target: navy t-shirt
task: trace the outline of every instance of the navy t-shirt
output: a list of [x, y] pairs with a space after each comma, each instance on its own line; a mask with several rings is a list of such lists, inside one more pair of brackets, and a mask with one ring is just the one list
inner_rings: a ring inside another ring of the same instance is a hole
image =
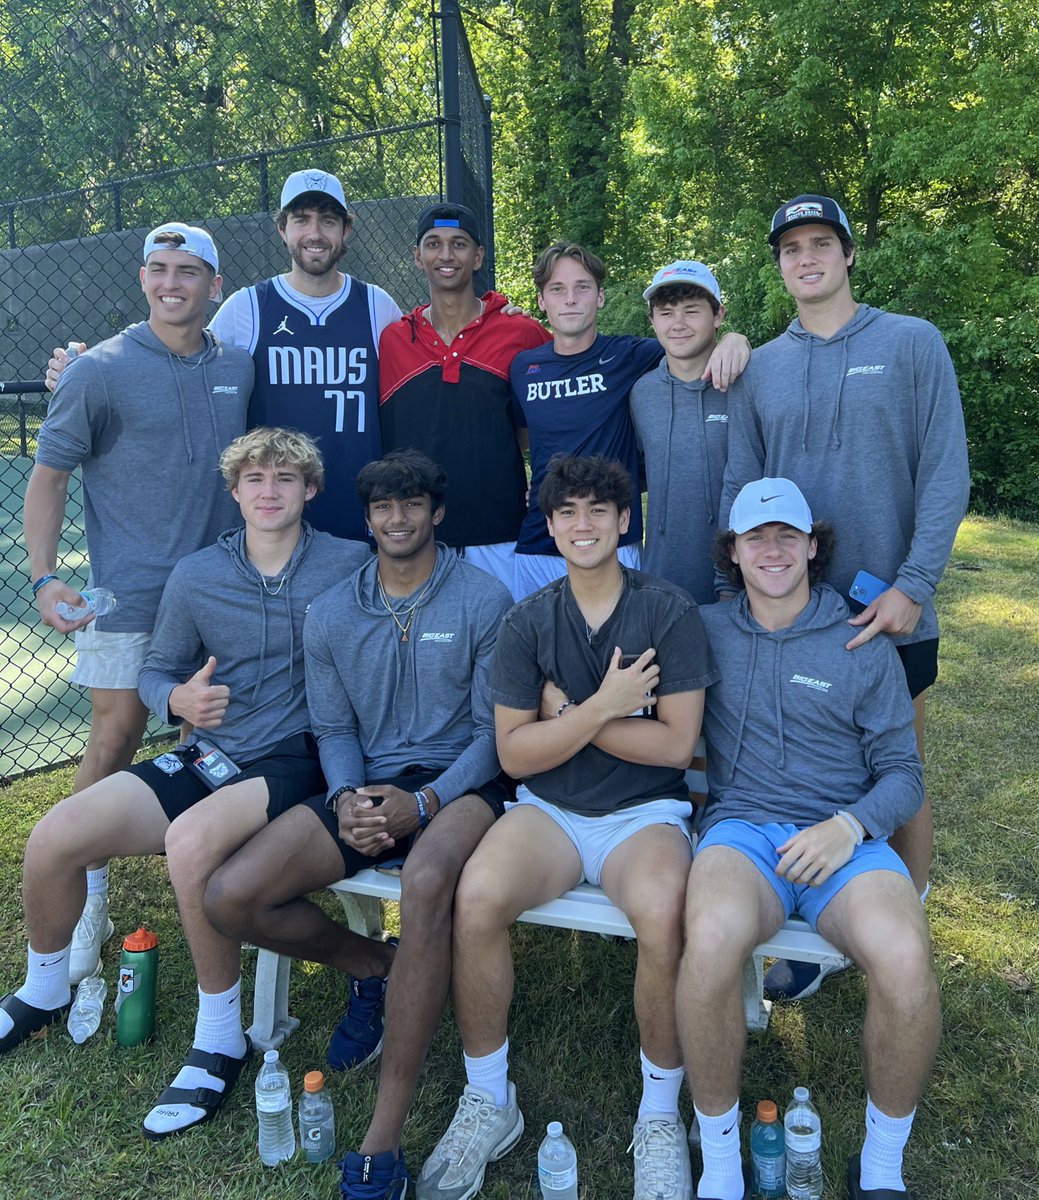
[[[659, 696], [703, 689], [718, 679], [697, 606], [687, 594], [663, 580], [624, 567], [625, 587], [614, 611], [596, 633], [590, 633], [565, 576], [525, 599], [508, 611], [498, 634], [491, 674], [491, 696], [496, 704], [519, 710], [538, 710], [544, 681], [551, 680], [578, 704], [597, 692], [618, 645], [626, 656], [654, 648], [661, 675], [654, 693]], [[588, 815], [602, 815], [652, 799], [687, 797], [683, 770], [628, 762], [589, 744], [561, 765], [523, 780], [535, 795], [561, 807]], [[633, 717], [629, 720], [656, 719], [654, 708], [650, 717]]]
[[528, 510], [517, 543], [517, 553], [556, 555], [557, 551], [535, 498], [552, 456], [561, 453], [585, 456], [598, 454], [621, 463], [632, 475], [635, 490], [628, 533], [621, 538], [620, 545], [641, 544], [643, 533], [641, 505], [638, 498], [639, 478], [638, 448], [628, 406], [630, 390], [635, 381], [659, 362], [664, 351], [656, 340], [625, 335], [598, 335], [589, 349], [577, 355], [559, 355], [551, 344], [516, 355], [510, 373], [515, 423], [529, 428], [532, 477]]

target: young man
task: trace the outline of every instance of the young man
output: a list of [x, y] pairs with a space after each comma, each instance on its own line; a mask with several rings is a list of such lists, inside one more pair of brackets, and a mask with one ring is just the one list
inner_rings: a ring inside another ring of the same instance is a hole
[[639, 939], [634, 1002], [641, 1040], [644, 1090], [634, 1131], [636, 1200], [657, 1198], [666, 1179], [680, 1184], [675, 1196], [691, 1197], [688, 1146], [677, 1108], [683, 1072], [675, 1022], [674, 991], [683, 939], [682, 910], [690, 860], [689, 801], [683, 775], [699, 735], [705, 685], [716, 680], [695, 604], [674, 586], [621, 566], [616, 550], [630, 524], [632, 481], [625, 469], [604, 459], [559, 456], [547, 467], [537, 499], [568, 574], [511, 609], [499, 636], [492, 679], [498, 752], [504, 770], [523, 781], [515, 805], [487, 835], [467, 865], [459, 885], [455, 915], [454, 1006], [465, 1052], [467, 1083], [452, 1123], [425, 1165], [417, 1185], [418, 1200], [452, 1200], [477, 1194], [487, 1165], [512, 1149], [524, 1126], [508, 1071], [507, 1021], [514, 979], [507, 930], [522, 911], [562, 895], [582, 880], [597, 884], [626, 915]]
[[[802, 195], [777, 209], [768, 238], [788, 292], [796, 300], [798, 315], [784, 334], [757, 350], [742, 380], [741, 403], [733, 409], [722, 509], [724, 515], [741, 485], [764, 474], [797, 479], [814, 510], [826, 513], [842, 532], [827, 579], [846, 597], [858, 571], [868, 571], [887, 587], [855, 617], [848, 649], [857, 649], [881, 632], [895, 640], [915, 706], [918, 746], [923, 759], [925, 692], [938, 675], [938, 627], [933, 597], [946, 565], [970, 492], [963, 413], [952, 363], [939, 331], [926, 320], [879, 311], [854, 300], [848, 278], [855, 261], [855, 245], [846, 214], [829, 196]], [[919, 893], [925, 893], [933, 850], [933, 819], [927, 797], [916, 817], [891, 840], [909, 868]], [[771, 970], [768, 991], [775, 998], [799, 998], [815, 991], [824, 975], [819, 968], [782, 965]]]
[[428, 282], [430, 300], [384, 330], [380, 343], [380, 414], [384, 449], [416, 447], [443, 466], [452, 484], [452, 502], [438, 531], [439, 539], [513, 589], [515, 540], [526, 509], [526, 475], [521, 450], [526, 448], [526, 430], [514, 424], [508, 370], [517, 353], [544, 344], [551, 337], [538, 322], [521, 314], [509, 314], [507, 297], [492, 291], [477, 297], [472, 280], [484, 261], [484, 244], [475, 214], [463, 205], [439, 204], [426, 209], [418, 218], [414, 258]]
[[361, 467], [381, 454], [378, 408], [379, 375], [378, 349], [381, 332], [401, 315], [399, 306], [384, 290], [341, 272], [338, 268], [354, 221], [338, 178], [316, 168], [290, 174], [284, 185], [275, 224], [292, 260], [289, 272], [236, 292], [218, 310], [211, 327], [221, 339], [246, 348], [256, 363], [256, 379], [248, 416], [250, 425], [282, 425], [300, 429], [320, 440], [329, 484], [310, 514], [315, 527], [345, 538], [364, 538], [364, 519], [353, 490], [353, 480]]
[[[433, 540], [444, 513], [445, 474], [422, 454], [410, 450], [394, 452], [363, 469], [356, 484], [379, 552], [374, 560], [312, 605], [305, 631], [308, 700], [329, 791], [281, 817], [252, 840], [213, 877], [206, 896], [207, 914], [222, 932], [304, 959], [326, 963], [354, 976], [350, 1006], [333, 1037], [328, 1060], [336, 1068], [359, 1066], [380, 1052], [385, 996], [385, 1047], [374, 1117], [358, 1153], [348, 1152], [343, 1163], [342, 1195], [359, 1200], [401, 1200], [409, 1181], [400, 1147], [403, 1124], [448, 992], [454, 889], [464, 862], [502, 810], [507, 791], [495, 751], [488, 676], [495, 637], [511, 598], [502, 584]], [[401, 936], [398, 948], [352, 934], [303, 896], [373, 864], [406, 856], [401, 875]]]
[[[128, 766], [141, 740], [148, 714], [137, 693], [138, 674], [146, 653], [163, 586], [176, 560], [211, 542], [238, 517], [214, 469], [223, 448], [242, 432], [253, 379], [253, 363], [242, 350], [222, 344], [203, 329], [208, 302], [218, 297], [221, 281], [216, 247], [206, 230], [172, 222], [152, 230], [145, 240], [140, 278], [150, 317], [81, 355], [62, 376], [39, 434], [36, 462], [24, 500], [24, 527], [34, 593], [43, 623], [64, 633], [75, 632], [78, 660], [71, 680], [91, 691], [91, 734], [73, 786], [78, 792]], [[67, 621], [56, 612], [58, 602], [82, 605], [78, 592], [56, 575], [57, 551], [71, 473], [81, 467], [91, 584], [113, 590], [119, 606], [108, 616]], [[87, 904], [72, 944], [72, 981], [76, 982], [97, 968], [101, 944], [113, 933], [107, 910], [107, 870], [101, 863], [91, 872]], [[163, 470], [154, 469], [158, 446], [165, 447]]]
[[[533, 267], [539, 307], [546, 313], [554, 335], [552, 344], [517, 355], [510, 372], [515, 422], [529, 429], [532, 475], [529, 506], [517, 543], [516, 596], [524, 596], [566, 573], [565, 563], [555, 548], [535, 499], [549, 462], [555, 454], [598, 455], [621, 463], [637, 482], [639, 475], [638, 449], [628, 405], [630, 389], [637, 379], [661, 360], [661, 345], [654, 339], [598, 334], [598, 312], [604, 304], [605, 267], [601, 259], [574, 242], [560, 241], [545, 249]], [[750, 346], [740, 334], [727, 334], [704, 370], [723, 391], [745, 365]], [[642, 539], [642, 504], [635, 504], [619, 547], [622, 564], [637, 567]]]
[[738, 1119], [741, 1061], [746, 1035], [740, 983], [745, 958], [795, 911], [867, 973], [868, 995], [863, 1037], [868, 1100], [863, 1151], [848, 1163], [850, 1200], [889, 1200], [906, 1195], [901, 1175], [902, 1152], [937, 1046], [941, 1017], [926, 920], [907, 869], [886, 840], [922, 803], [922, 769], [914, 746], [913, 711], [890, 639], [876, 638], [846, 653], [848, 606], [830, 587], [812, 582], [825, 572], [833, 533], [814, 525], [809, 506], [796, 486], [781, 477], [747, 483], [732, 504], [729, 533], [718, 540], [718, 564], [741, 594], [701, 611], [721, 678], [708, 689], [704, 721], [710, 795], [690, 876], [686, 909], [686, 941], [678, 987], [679, 1028], [701, 1133], [704, 1169], [696, 1195], [719, 1200], [749, 1199], [750, 1189], [741, 1172]]
[[[221, 470], [246, 526], [223, 535], [216, 544], [183, 558], [173, 569], [165, 588], [139, 683], [142, 698], [163, 720], [185, 719], [194, 726], [193, 745], [128, 768], [62, 801], [37, 824], [26, 847], [23, 891], [29, 939], [29, 969], [24, 987], [0, 1001], [0, 1054], [65, 1014], [70, 996], [69, 941], [84, 894], [86, 864], [99, 857], [165, 853], [199, 980], [199, 1009], [193, 1045], [182, 1069], [143, 1122], [145, 1135], [156, 1140], [209, 1121], [228, 1094], [250, 1052], [241, 1027], [239, 945], [219, 935], [202, 914], [202, 897], [210, 873], [258, 829], [323, 785], [306, 707], [302, 654], [304, 614], [312, 601], [368, 558], [367, 547], [314, 532], [301, 519], [304, 503], [321, 490], [322, 462], [313, 440], [293, 432], [258, 428], [231, 443], [221, 458]], [[196, 765], [210, 761], [204, 741], [216, 749], [218, 775], [200, 778]]]
[[[358, 469], [382, 453], [378, 421], [378, 345], [381, 332], [401, 315], [398, 304], [382, 289], [341, 272], [338, 267], [354, 222], [340, 180], [326, 171], [307, 169], [290, 174], [283, 187], [275, 225], [292, 261], [288, 272], [233, 293], [216, 313], [210, 328], [225, 344], [243, 347], [255, 360], [255, 384], [248, 412], [248, 426], [283, 426], [302, 430], [318, 440], [325, 457], [327, 485], [309, 515], [314, 527], [343, 538], [363, 539], [365, 526], [352, 486]], [[65, 350], [56, 347], [48, 364], [47, 385], [53, 388], [68, 362]]]
[[643, 569], [683, 588], [701, 605], [715, 601], [712, 541], [720, 522], [719, 510], [726, 457], [729, 394], [716, 389], [704, 375], [725, 315], [718, 283], [712, 272], [701, 262], [682, 259], [660, 269], [643, 295], [649, 306], [649, 319], [666, 357], [633, 384], [630, 395], [631, 416], [644, 457], [648, 501]]

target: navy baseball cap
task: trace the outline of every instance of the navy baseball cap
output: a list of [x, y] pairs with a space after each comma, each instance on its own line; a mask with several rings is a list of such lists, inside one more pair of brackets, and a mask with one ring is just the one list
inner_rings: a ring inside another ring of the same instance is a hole
[[440, 203], [426, 208], [419, 216], [416, 229], [416, 246], [420, 243], [425, 233], [434, 228], [459, 229], [469, 234], [478, 246], [484, 245], [480, 232], [478, 220], [475, 213], [469, 208], [462, 204]]
[[839, 232], [843, 231], [850, 239], [854, 240], [849, 221], [841, 207], [831, 198], [825, 196], [812, 194], [803, 194], [783, 204], [774, 214], [768, 239], [770, 246], [776, 246], [781, 236], [788, 230], [799, 225], [812, 223], [830, 226]]

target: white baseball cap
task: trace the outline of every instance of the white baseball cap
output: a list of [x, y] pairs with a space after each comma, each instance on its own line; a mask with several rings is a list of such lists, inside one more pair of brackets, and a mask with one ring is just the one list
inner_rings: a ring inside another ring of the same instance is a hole
[[743, 534], [759, 526], [769, 523], [782, 523], [810, 534], [813, 526], [813, 517], [809, 506], [799, 488], [790, 480], [783, 478], [765, 478], [747, 484], [742, 488], [732, 505], [729, 520], [729, 529], [737, 534]]
[[[162, 250], [179, 250], [197, 257], [211, 266], [215, 273], [219, 274], [219, 258], [214, 240], [206, 230], [178, 222], [168, 222], [153, 229], [145, 239], [142, 261], [146, 262], [151, 253]], [[170, 233], [179, 234], [184, 239], [182, 243], [175, 245], [156, 242], [159, 235]]]
[[663, 267], [656, 272], [649, 286], [643, 293], [644, 300], [649, 301], [653, 294], [662, 287], [673, 284], [688, 284], [698, 286], [707, 291], [720, 305], [721, 301], [720, 287], [712, 271], [703, 263], [693, 260], [678, 260]]
[[308, 193], [317, 193], [326, 195], [340, 206], [346, 215], [351, 215], [341, 182], [335, 175], [318, 169], [306, 169], [292, 173], [284, 183], [280, 199], [280, 207], [284, 209], [301, 195]]

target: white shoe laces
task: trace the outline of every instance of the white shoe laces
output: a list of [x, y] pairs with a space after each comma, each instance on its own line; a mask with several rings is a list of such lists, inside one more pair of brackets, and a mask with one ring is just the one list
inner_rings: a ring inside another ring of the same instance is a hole
[[658, 1197], [681, 1196], [680, 1185], [684, 1173], [682, 1158], [685, 1151], [682, 1127], [678, 1123], [655, 1119], [636, 1123], [628, 1152], [634, 1148], [636, 1167], [636, 1181], [635, 1200], [654, 1200]]

